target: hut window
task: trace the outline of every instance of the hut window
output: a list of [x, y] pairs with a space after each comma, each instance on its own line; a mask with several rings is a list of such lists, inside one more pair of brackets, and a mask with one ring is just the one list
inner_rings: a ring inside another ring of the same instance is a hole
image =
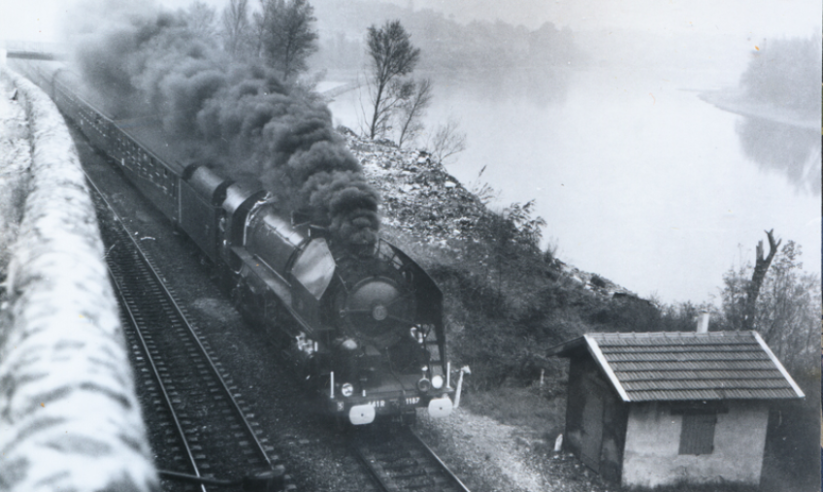
[[679, 449], [679, 455], [693, 455], [712, 454], [714, 447], [713, 443], [714, 441], [715, 427], [717, 420], [717, 415], [713, 412], [690, 412], [688, 411], [683, 413]]

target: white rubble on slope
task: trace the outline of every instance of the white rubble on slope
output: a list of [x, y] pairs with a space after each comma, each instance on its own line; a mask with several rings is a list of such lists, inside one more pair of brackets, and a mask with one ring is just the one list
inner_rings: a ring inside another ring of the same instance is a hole
[[[380, 191], [382, 202], [382, 223], [410, 232], [421, 242], [447, 249], [451, 240], [474, 240], [473, 227], [488, 210], [479, 198], [448, 173], [442, 164], [434, 161], [424, 152], [397, 148], [363, 139], [346, 129], [340, 129], [351, 150], [360, 161], [370, 184]], [[578, 284], [583, 288], [605, 297], [624, 296], [638, 298], [636, 294], [599, 275], [582, 271], [561, 261], [556, 261], [558, 274]]]

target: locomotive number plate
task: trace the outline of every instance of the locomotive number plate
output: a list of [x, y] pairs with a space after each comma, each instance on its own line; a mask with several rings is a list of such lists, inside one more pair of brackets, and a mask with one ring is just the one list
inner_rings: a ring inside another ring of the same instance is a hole
[[405, 400], [406, 404], [409, 405], [415, 405], [419, 403], [420, 399], [419, 397], [407, 397]]
[[370, 401], [369, 403], [371, 406], [376, 408], [385, 407], [385, 403], [386, 404], [384, 400], [372, 400], [374, 401]]

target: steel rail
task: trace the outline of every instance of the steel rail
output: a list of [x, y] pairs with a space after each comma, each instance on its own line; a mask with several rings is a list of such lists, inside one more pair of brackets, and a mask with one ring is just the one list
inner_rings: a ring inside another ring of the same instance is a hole
[[461, 491], [466, 492], [470, 492], [470, 490], [451, 470], [423, 440], [413, 429], [409, 428], [408, 430], [409, 434], [415, 438], [426, 450], [430, 455], [441, 467], [456, 484], [457, 484]]
[[[111, 267], [107, 264], [107, 269], [123, 306], [131, 322], [135, 329], [135, 334], [139, 339], [149, 365], [151, 366], [153, 374], [165, 401], [183, 445], [190, 464], [196, 476], [200, 477], [202, 476], [194, 458], [193, 452], [185, 436], [185, 432], [175, 411], [170, 396], [167, 391], [150, 350], [147, 345], [138, 321], [135, 318], [134, 313], [126, 298], [121, 286], [116, 280], [115, 274], [112, 271]], [[207, 492], [204, 484], [201, 484], [200, 488], [203, 492]]]
[[139, 256], [161, 288], [184, 324], [188, 329], [194, 341], [202, 352], [212, 371], [231, 403], [233, 409], [256, 445], [256, 450], [270, 468], [273, 464], [264, 446], [260, 441], [236, 399], [232, 391], [227, 384], [201, 341], [199, 336], [185, 314], [185, 309], [181, 307], [176, 297], [166, 284], [151, 260], [125, 226], [120, 217], [102, 192], [84, 170], [87, 180], [95, 190], [108, 208], [115, 216], [136, 250]]
[[385, 492], [392, 492], [393, 488], [384, 480], [371, 464], [368, 459], [363, 453], [360, 446], [353, 446], [354, 451], [357, 456], [379, 488]]
[[[385, 433], [379, 442], [374, 442], [375, 436], [362, 436], [352, 441], [352, 448], [356, 456], [365, 467], [377, 486], [386, 492], [396, 492], [406, 490], [437, 490], [461, 492], [471, 492], [468, 488], [420, 437], [409, 428], [405, 428], [399, 432], [390, 434], [393, 438], [393, 442], [387, 442]], [[395, 456], [387, 460], [380, 458], [381, 452], [374, 452], [374, 459], [370, 458], [364, 450], [370, 451], [371, 446], [390, 446], [401, 453], [407, 453], [406, 457], [399, 458]], [[410, 462], [415, 466], [401, 465], [412, 469], [392, 476], [388, 470], [398, 468], [393, 462]], [[423, 478], [431, 483], [422, 486], [419, 482], [403, 484], [404, 479]]]
[[[87, 181], [113, 219], [110, 225], [100, 229], [108, 230], [114, 242], [106, 253], [108, 270], [127, 319], [135, 328], [132, 333], [137, 338], [145, 356], [144, 367], [148, 366], [157, 385], [155, 390], [162, 394], [162, 399], [169, 414], [177, 435], [176, 441], [183, 445], [177, 452], [188, 464], [183, 466], [194, 471], [187, 481], [197, 484], [199, 492], [207, 492], [207, 485], [227, 485], [204, 477], [197, 463], [204, 456], [196, 456], [187, 436], [187, 432], [174, 404], [174, 399], [163, 381], [164, 377], [155, 360], [157, 350], [151, 348], [142, 330], [141, 319], [150, 314], [134, 311], [140, 305], [126, 292], [135, 288], [124, 281], [131, 274], [139, 276], [149, 287], [149, 296], [162, 301], [168, 322], [187, 335], [188, 343], [197, 350], [208, 368], [205, 374], [210, 374], [209, 378], [217, 383], [223, 395], [223, 401], [239, 421], [240, 428], [254, 442], [252, 455], [246, 458], [263, 463], [270, 470], [275, 470], [274, 456], [269, 457], [268, 450], [257, 436], [256, 431], [246, 417], [243, 409], [212, 358], [212, 349], [207, 349], [171, 288], [165, 284], [163, 277], [115, 209], [90, 176], [86, 173]], [[113, 258], [107, 258], [117, 243], [121, 243], [121, 252], [130, 251], [127, 256], [134, 255], [134, 264], [126, 265], [115, 264]], [[161, 477], [180, 480], [175, 473], [160, 470]], [[254, 479], [250, 475], [243, 480]], [[292, 489], [291, 485], [286, 485], [287, 490]], [[287, 484], [290, 480], [286, 474]]]

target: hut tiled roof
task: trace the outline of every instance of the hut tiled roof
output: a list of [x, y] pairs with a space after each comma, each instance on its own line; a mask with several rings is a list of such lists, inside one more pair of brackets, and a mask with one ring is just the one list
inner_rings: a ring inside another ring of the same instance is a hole
[[624, 401], [720, 400], [725, 399], [783, 399], [804, 397], [803, 393], [760, 336], [754, 331], [740, 332], [712, 332], [706, 333], [686, 332], [632, 333], [591, 333], [565, 343], [551, 350], [552, 355], [572, 357], [586, 350], [593, 357]]

